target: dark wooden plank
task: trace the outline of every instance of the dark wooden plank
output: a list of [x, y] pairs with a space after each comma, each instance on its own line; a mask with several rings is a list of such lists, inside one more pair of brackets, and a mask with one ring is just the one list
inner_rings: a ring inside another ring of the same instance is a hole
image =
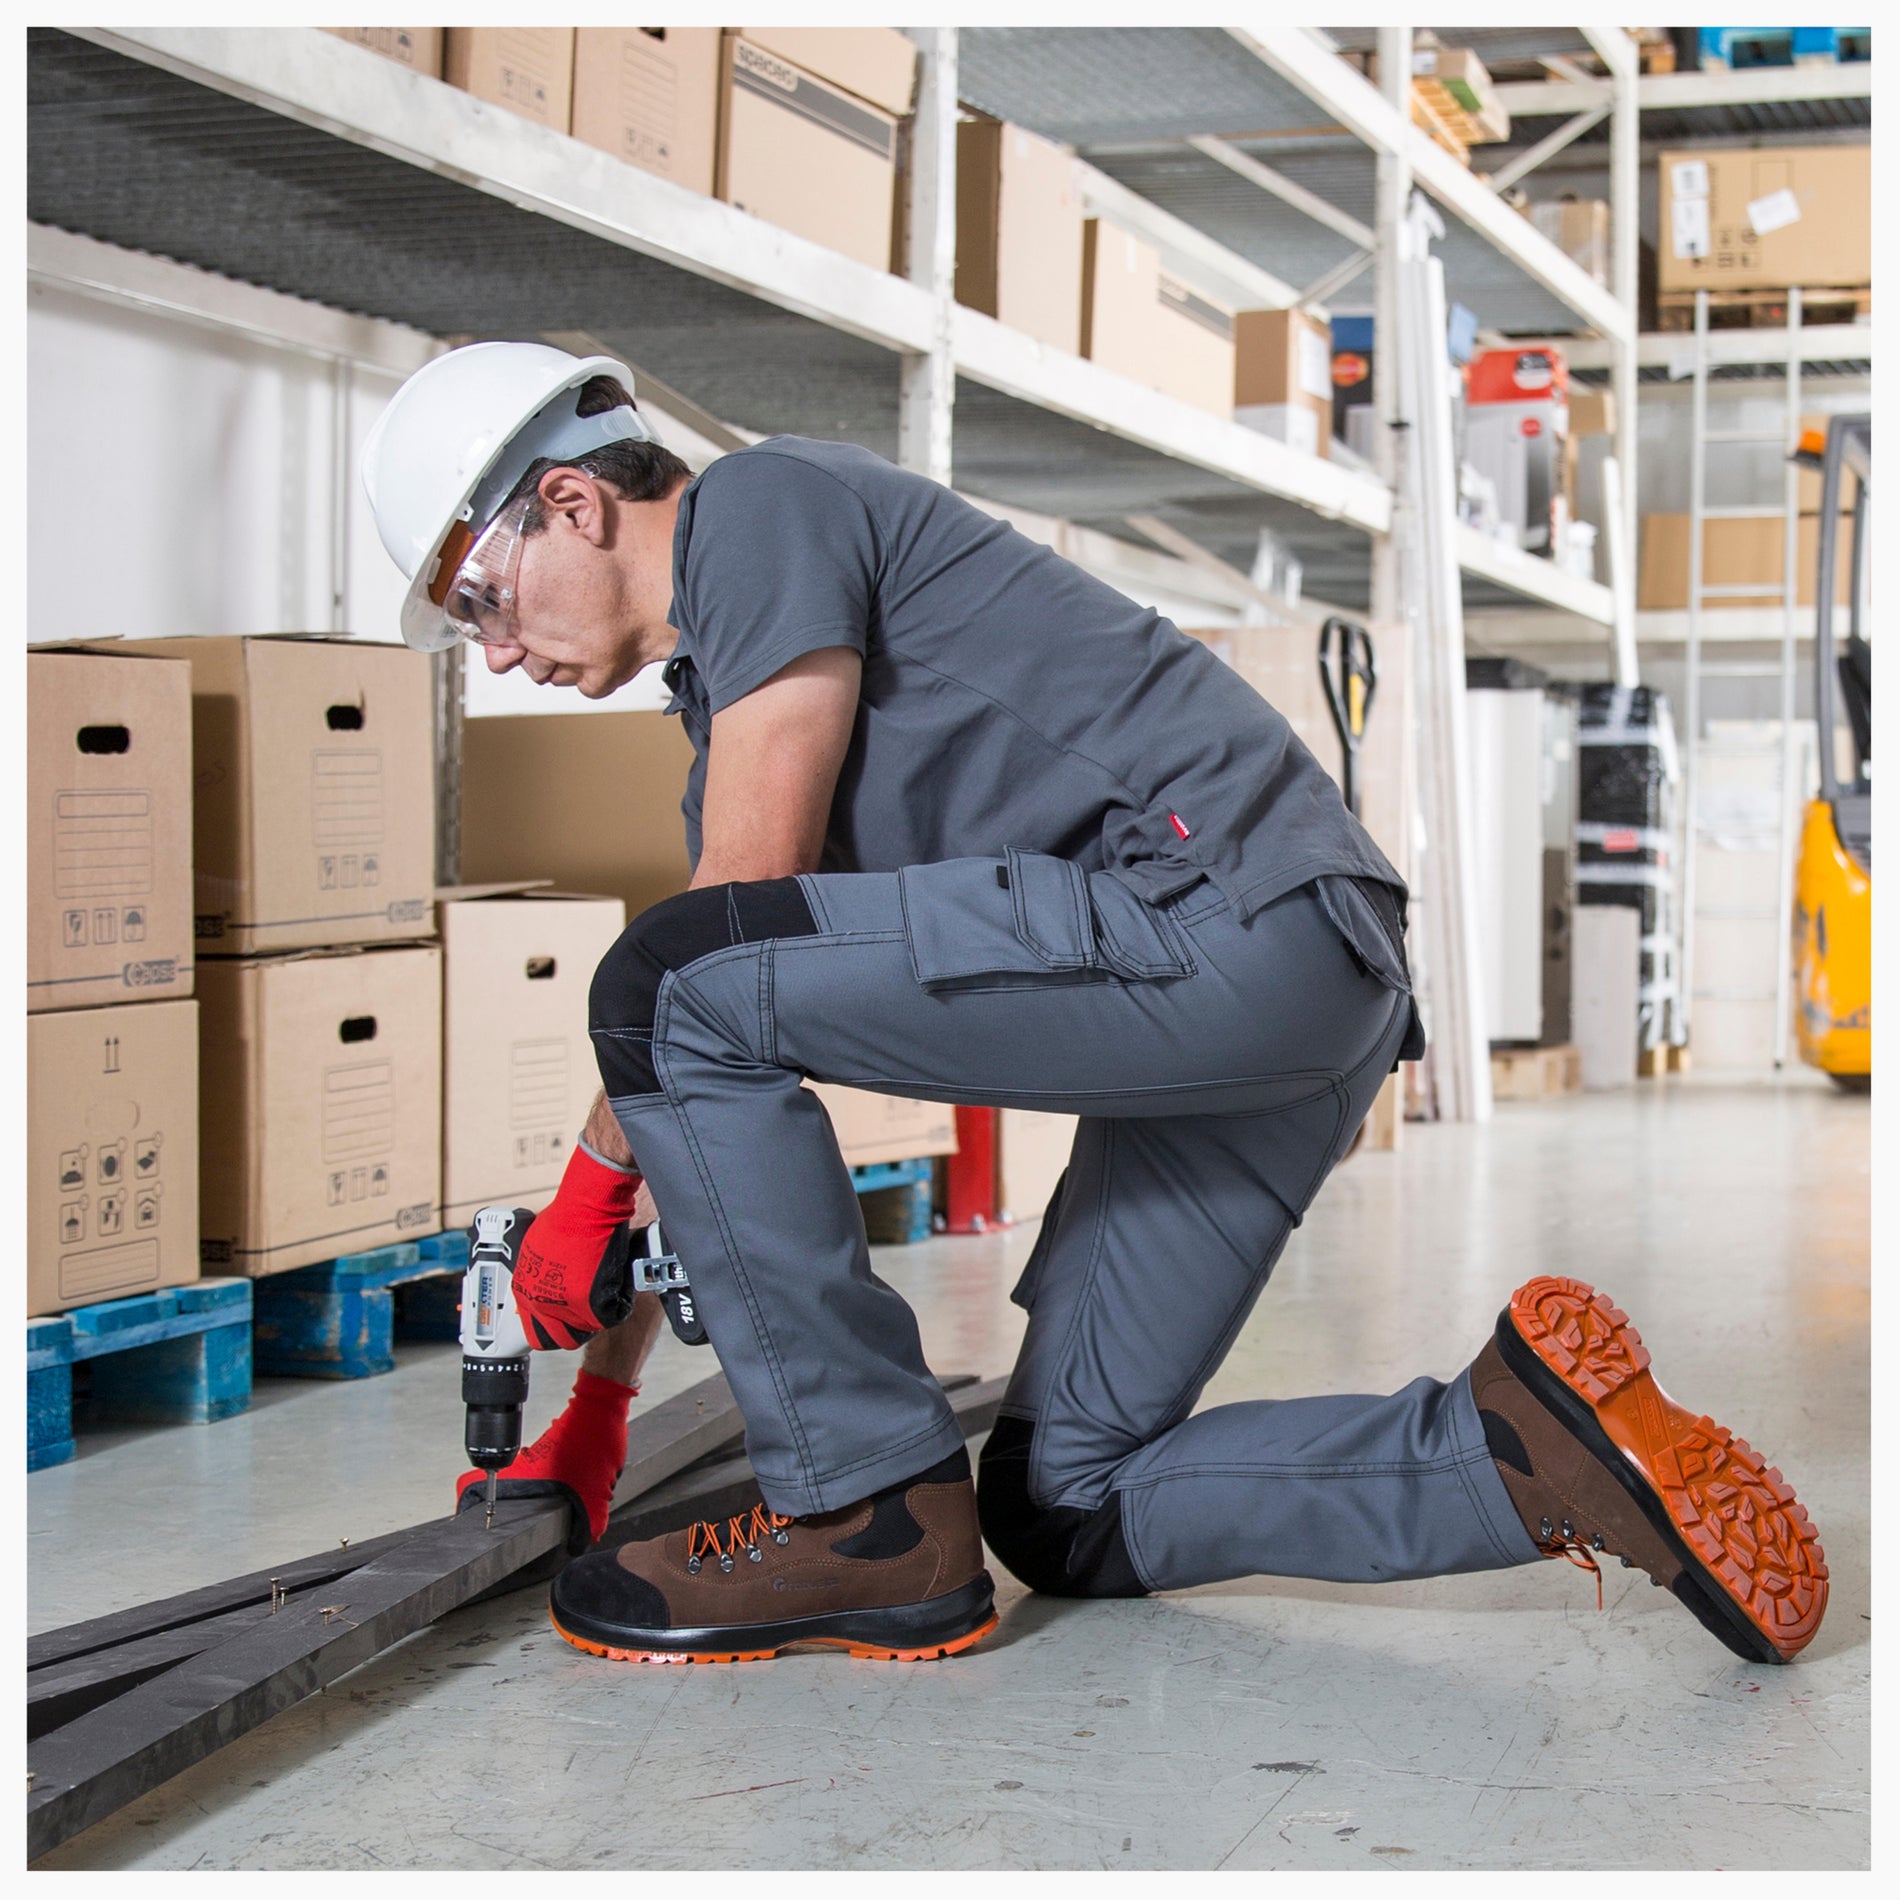
[[[235, 1633], [168, 1665], [29, 1741], [29, 1857], [38, 1857], [442, 1615], [489, 1593], [540, 1558], [557, 1555], [565, 1545], [567, 1506], [549, 1500], [503, 1500], [491, 1532], [476, 1512], [394, 1536], [355, 1570], [258, 1618], [253, 1604], [145, 1630], [143, 1655], [129, 1638], [114, 1647], [138, 1673], [164, 1649], [163, 1636], [181, 1649], [223, 1620]], [[745, 1508], [757, 1485], [745, 1459], [708, 1460], [731, 1442], [734, 1407], [723, 1380], [715, 1378], [654, 1408], [630, 1432], [629, 1466], [641, 1491], [628, 1488], [612, 1525], [622, 1539]], [[976, 1384], [961, 1377], [944, 1383], [966, 1437], [989, 1429], [1007, 1381]], [[75, 1707], [87, 1689], [76, 1674], [66, 1686]], [[112, 1669], [113, 1654], [94, 1652], [94, 1667]]]
[[31, 1671], [234, 1611], [253, 1604], [268, 1604], [274, 1578], [292, 1593], [335, 1581], [414, 1534], [413, 1526], [342, 1548], [337, 1548], [153, 1602], [41, 1633], [27, 1640], [27, 1667]]
[[[27, 1668], [31, 1671], [270, 1600], [274, 1582], [292, 1594], [336, 1582], [424, 1528], [413, 1526], [342, 1548], [321, 1552], [172, 1597], [42, 1633], [27, 1640]], [[672, 1476], [697, 1459], [728, 1454], [743, 1441], [743, 1425], [723, 1376], [715, 1375], [635, 1417], [630, 1426], [628, 1459], [615, 1493], [616, 1504]]]
[[99, 1651], [55, 1662], [27, 1674], [27, 1734], [30, 1742], [181, 1662], [257, 1624], [274, 1612], [262, 1601], [221, 1615], [170, 1628]]
[[349, 1577], [342, 1611], [332, 1614], [310, 1597], [29, 1744], [28, 1854], [37, 1857], [463, 1603], [565, 1539], [566, 1507], [535, 1500], [499, 1504], [493, 1530], [486, 1529], [480, 1514], [448, 1519], [423, 1528]]

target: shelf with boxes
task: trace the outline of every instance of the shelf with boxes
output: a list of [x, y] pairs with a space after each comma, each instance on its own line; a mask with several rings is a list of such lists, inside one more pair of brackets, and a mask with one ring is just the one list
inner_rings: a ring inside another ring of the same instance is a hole
[[[186, 259], [219, 273], [443, 335], [585, 330], [707, 409], [749, 430], [839, 434], [896, 453], [899, 391], [892, 357], [931, 347], [934, 303], [923, 287], [654, 172], [634, 174], [623, 158], [332, 37], [298, 30], [138, 30], [31, 36], [30, 209], [36, 219]], [[1349, 600], [1364, 594], [1367, 535], [1389, 526], [1390, 496], [1373, 476], [1295, 448], [961, 304], [950, 315], [949, 347], [958, 373], [956, 480], [972, 494], [1119, 532], [1131, 509], [1155, 512], [1227, 558], [1249, 558], [1259, 527], [1306, 539], [1313, 592], [1334, 573]], [[1531, 569], [1502, 583], [1536, 599], [1544, 577]], [[1259, 278], [1258, 267], [1236, 258], [1233, 276]]]
[[[114, 242], [157, 249], [227, 275], [445, 335], [584, 328], [714, 413], [747, 429], [847, 435], [890, 454], [896, 446], [898, 353], [928, 350], [935, 331], [932, 298], [907, 280], [663, 177], [633, 171], [616, 157], [321, 33], [277, 30], [36, 34], [32, 216]], [[959, 470], [959, 480], [1001, 502], [1048, 509], [1054, 487], [1087, 509], [1093, 449], [1141, 466], [1141, 493], [1152, 496], [1182, 463], [1199, 472], [1173, 484], [1236, 500], [1263, 494], [1379, 529], [1390, 516], [1380, 484], [1327, 467], [964, 310], [951, 340], [960, 375], [994, 394], [981, 435], [994, 452]], [[1023, 466], [1037, 478], [1011, 486], [1010, 471]], [[323, 177], [321, 198], [301, 182]]]

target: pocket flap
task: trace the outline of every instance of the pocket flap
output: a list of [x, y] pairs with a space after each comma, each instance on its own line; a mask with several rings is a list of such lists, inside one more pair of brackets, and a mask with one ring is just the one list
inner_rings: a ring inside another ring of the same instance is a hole
[[1087, 879], [1079, 866], [1062, 859], [1010, 848], [1006, 853], [1017, 935], [1051, 969], [1087, 968], [1095, 962], [1095, 936], [1090, 914]]
[[1089, 876], [1088, 888], [1102, 960], [1121, 974], [1141, 978], [1191, 974], [1196, 966], [1164, 916], [1110, 872], [1098, 872]]
[[1019, 918], [1021, 878], [1013, 861], [1007, 868], [994, 859], [957, 859], [899, 869], [898, 880], [914, 973], [923, 987], [954, 986], [985, 978], [1048, 979], [1059, 966], [1024, 938]]
[[1313, 881], [1320, 903], [1362, 967], [1385, 987], [1407, 993], [1412, 986], [1404, 955], [1396, 902], [1385, 888], [1368, 885], [1369, 881], [1346, 875], [1323, 875]]

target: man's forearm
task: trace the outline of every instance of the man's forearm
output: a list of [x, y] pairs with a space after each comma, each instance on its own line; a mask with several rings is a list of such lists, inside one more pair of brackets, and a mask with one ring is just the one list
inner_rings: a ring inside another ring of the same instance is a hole
[[631, 1149], [609, 1105], [603, 1089], [597, 1096], [584, 1127], [582, 1137], [588, 1146], [605, 1161], [622, 1168], [633, 1168], [636, 1164]]

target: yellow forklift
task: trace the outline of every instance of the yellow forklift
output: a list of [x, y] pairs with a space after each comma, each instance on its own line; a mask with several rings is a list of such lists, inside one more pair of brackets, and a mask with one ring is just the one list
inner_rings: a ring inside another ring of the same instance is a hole
[[[1815, 709], [1820, 790], [1806, 809], [1795, 876], [1792, 922], [1794, 1028], [1801, 1057], [1845, 1089], [1864, 1091], [1871, 1086], [1872, 897], [1871, 892], [1871, 656], [1869, 640], [1867, 538], [1871, 469], [1871, 419], [1867, 413], [1831, 417], [1825, 431], [1805, 434], [1795, 459], [1822, 473], [1818, 543], [1815, 634]], [[1857, 481], [1852, 514], [1848, 634], [1837, 642], [1835, 597], [1843, 474], [1852, 471]], [[1836, 708], [1846, 713], [1854, 754], [1852, 781], [1843, 781], [1836, 752]]]

